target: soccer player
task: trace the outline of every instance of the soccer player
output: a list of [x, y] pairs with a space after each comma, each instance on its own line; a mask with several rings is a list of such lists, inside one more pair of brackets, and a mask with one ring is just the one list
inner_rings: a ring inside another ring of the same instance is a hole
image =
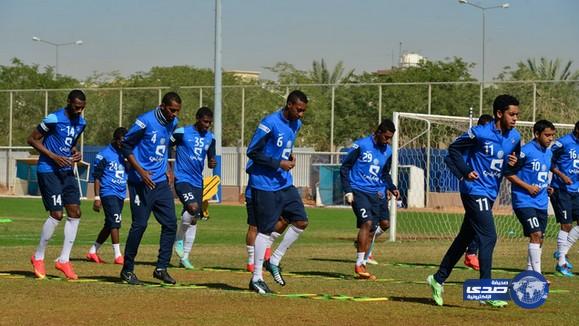
[[579, 121], [577, 121], [572, 132], [556, 140], [551, 149], [553, 153], [553, 162], [550, 169], [553, 173], [552, 187], [555, 189], [551, 199], [557, 221], [560, 225], [560, 230], [557, 239], [557, 250], [554, 254], [555, 259], [557, 259], [556, 270], [559, 274], [568, 277], [574, 277], [572, 271], [573, 266], [568, 260], [567, 254], [572, 246], [579, 238], [579, 225], [573, 226], [573, 221], [579, 222]]
[[[443, 284], [450, 275], [454, 267], [465, 251], [468, 244], [477, 236], [479, 245], [480, 279], [491, 279], [492, 256], [497, 237], [492, 211], [492, 207], [497, 196], [504, 171], [504, 160], [508, 159], [508, 164], [513, 165], [517, 162], [517, 154], [520, 150], [520, 133], [514, 128], [518, 119], [519, 111], [519, 101], [511, 95], [498, 95], [493, 102], [493, 114], [495, 118], [493, 122], [480, 126], [475, 126], [459, 137], [449, 146], [449, 154], [450, 158], [460, 173], [460, 194], [465, 210], [465, 214], [461, 229], [446, 253], [436, 273], [428, 276], [427, 281], [432, 291], [432, 296], [437, 305], [443, 306], [442, 290]], [[480, 302], [495, 307], [503, 307], [507, 305], [506, 301], [494, 300]]]
[[249, 285], [250, 289], [260, 294], [267, 294], [272, 292], [263, 279], [262, 270], [266, 248], [271, 246], [272, 242], [271, 235], [275, 230], [275, 226], [280, 216], [291, 223], [282, 241], [270, 258], [270, 272], [276, 282], [283, 286], [285, 282], [281, 274], [280, 262], [289, 247], [297, 240], [309, 223], [302, 200], [297, 190], [293, 185], [293, 180], [290, 171], [295, 165], [295, 159], [292, 154], [294, 144], [302, 124], [301, 120], [307, 108], [308, 99], [304, 93], [298, 90], [293, 90], [288, 96], [285, 106], [262, 119], [257, 128], [247, 149], [247, 155], [251, 161], [248, 165], [249, 183], [252, 187], [251, 193], [258, 233], [255, 240], [254, 269]]
[[543, 237], [547, 225], [548, 195], [549, 182], [548, 177], [551, 164], [552, 152], [549, 147], [554, 138], [555, 132], [555, 127], [550, 121], [540, 120], [535, 123], [533, 127], [534, 139], [522, 147], [519, 157], [515, 166], [507, 166], [504, 175], [512, 184], [512, 207], [523, 228], [524, 235], [530, 238], [528, 249], [527, 269], [541, 273], [541, 260]]
[[168, 170], [168, 159], [170, 139], [178, 123], [177, 115], [181, 109], [181, 99], [177, 93], [169, 92], [164, 95], [161, 104], [154, 109], [139, 116], [129, 130], [122, 143], [121, 151], [131, 166], [128, 175], [128, 183], [132, 221], [125, 247], [124, 264], [120, 274], [121, 279], [125, 282], [132, 285], [138, 285], [142, 284], [134, 272], [134, 263], [142, 237], [147, 227], [148, 220], [152, 211], [161, 226], [160, 246], [156, 268], [153, 273], [153, 277], [169, 284], [177, 283], [166, 271], [170, 261], [177, 227], [173, 193], [169, 186], [167, 174]]
[[93, 210], [99, 212], [103, 207], [105, 216], [105, 221], [104, 225], [86, 256], [87, 259], [96, 263], [105, 263], [97, 252], [110, 234], [114, 253], [114, 264], [124, 265], [124, 259], [120, 249], [119, 234], [122, 218], [122, 212], [126, 196], [127, 178], [125, 160], [121, 153], [121, 145], [127, 129], [123, 127], [118, 127], [113, 134], [113, 139], [110, 145], [97, 154], [94, 164], [94, 191], [96, 195], [94, 198]]
[[175, 190], [183, 206], [182, 220], [177, 233], [175, 244], [175, 251], [180, 258], [180, 265], [186, 269], [194, 269], [189, 257], [196, 235], [197, 221], [202, 217], [201, 213], [203, 196], [203, 172], [206, 156], [208, 160], [208, 167], [212, 169], [218, 164], [215, 158], [215, 142], [214, 135], [209, 129], [213, 121], [213, 113], [208, 107], [200, 107], [196, 113], [196, 123], [190, 126], [182, 127], [176, 129], [171, 139], [171, 146], [176, 145], [176, 156], [174, 172], [175, 178]]
[[[467, 247], [465, 254], [464, 263], [467, 267], [470, 267], [477, 271], [480, 270], [479, 262], [478, 257], [478, 241], [476, 237], [471, 241]], [[460, 173], [460, 172], [453, 163], [449, 156], [445, 156], [445, 162], [450, 171], [459, 179], [463, 178]], [[494, 120], [492, 115], [486, 114], [482, 114], [477, 121], [477, 125], [484, 125]]]
[[390, 176], [392, 148], [388, 145], [396, 130], [393, 122], [388, 119], [384, 119], [372, 135], [356, 140], [352, 148], [343, 161], [340, 170], [341, 181], [344, 189], [346, 202], [351, 205], [357, 220], [358, 235], [357, 240], [357, 257], [354, 270], [359, 279], [375, 279], [376, 277], [367, 271], [366, 262], [369, 256], [370, 244], [375, 238], [385, 232], [390, 226], [389, 221], [388, 200], [392, 194], [398, 199], [399, 193]]
[[41, 122], [32, 132], [26, 141], [40, 153], [37, 166], [37, 176], [44, 206], [49, 213], [41, 232], [40, 241], [35, 253], [31, 258], [35, 276], [40, 279], [46, 278], [44, 258], [46, 247], [63, 217], [63, 205], [66, 210], [67, 217], [64, 229], [64, 240], [62, 250], [55, 264], [56, 269], [64, 273], [67, 279], [76, 280], [77, 276], [70, 261], [70, 254], [76, 237], [81, 215], [80, 204], [80, 192], [73, 171], [73, 165], [81, 160], [81, 153], [77, 150], [76, 145], [78, 139], [86, 127], [86, 123], [82, 115], [86, 102], [85, 94], [79, 90], [73, 90], [68, 94], [67, 105], [48, 115]]

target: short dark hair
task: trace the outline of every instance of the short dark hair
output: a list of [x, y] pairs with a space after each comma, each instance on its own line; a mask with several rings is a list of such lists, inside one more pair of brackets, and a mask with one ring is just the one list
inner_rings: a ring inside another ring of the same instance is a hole
[[393, 133], [396, 132], [396, 128], [392, 120], [385, 118], [387, 119], [383, 119], [379, 126], [377, 128], [377, 132], [384, 132], [389, 131]]
[[519, 101], [513, 96], [505, 94], [496, 97], [493, 103], [493, 114], [496, 118], [497, 116], [497, 112], [500, 111], [505, 112], [503, 111], [509, 110], [508, 109], [510, 105], [519, 106]]
[[70, 101], [74, 101], [74, 99], [77, 99], [82, 101], [86, 101], [86, 97], [84, 93], [80, 90], [76, 89], [69, 92], [67, 99]]
[[575, 128], [574, 128], [576, 132], [579, 132], [579, 119], [575, 124]]
[[308, 103], [308, 99], [306, 95], [306, 94], [299, 90], [293, 90], [287, 97], [287, 99], [286, 104], [295, 103], [296, 103], [299, 101], [300, 101], [304, 103]]
[[494, 119], [493, 116], [492, 116], [488, 114], [483, 114], [478, 118], [477, 125], [484, 125], [490, 122]]
[[536, 122], [533, 127], [533, 133], [541, 133], [546, 129], [551, 128], [549, 129], [555, 130], [555, 127], [553, 123], [547, 120], [540, 120]]
[[202, 107], [198, 109], [196, 113], [196, 119], [200, 119], [204, 117], [208, 117], [213, 118], [213, 112], [207, 107]]
[[113, 141], [119, 139], [120, 139], [129, 131], [124, 127], [119, 127], [115, 129], [113, 133]]
[[169, 105], [173, 102], [180, 104], [182, 103], [182, 101], [179, 95], [175, 92], [169, 92], [165, 94], [162, 99], [162, 103], [165, 105]]

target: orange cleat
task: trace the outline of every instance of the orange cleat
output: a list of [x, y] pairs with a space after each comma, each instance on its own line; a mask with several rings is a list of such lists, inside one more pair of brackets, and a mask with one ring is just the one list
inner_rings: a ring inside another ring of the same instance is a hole
[[272, 253], [271, 247], [268, 248], [267, 247], [265, 252], [264, 259], [265, 260], [269, 261]]
[[124, 265], [124, 258], [122, 255], [117, 257], [114, 260], [114, 264], [120, 265]]
[[361, 266], [356, 265], [355, 268], [355, 272], [357, 276], [358, 279], [365, 279], [372, 280], [376, 280], [376, 276], [368, 272], [365, 265], [359, 265]]
[[254, 272], [254, 264], [247, 264], [246, 267], [246, 271], [252, 273]]
[[478, 257], [476, 254], [465, 254], [465, 258], [464, 263], [467, 267], [470, 267], [478, 272], [480, 269]]
[[46, 274], [44, 260], [36, 260], [34, 255], [32, 255], [31, 260], [36, 278], [40, 279], [44, 279], [46, 276]]
[[55, 264], [55, 268], [61, 271], [65, 274], [66, 278], [70, 280], [77, 280], [78, 278], [77, 274], [74, 271], [71, 263], [70, 262], [62, 263], [61, 262], [57, 260]]
[[94, 262], [98, 264], [105, 263], [105, 261], [96, 253], [87, 253], [86, 257], [88, 261], [90, 261]]

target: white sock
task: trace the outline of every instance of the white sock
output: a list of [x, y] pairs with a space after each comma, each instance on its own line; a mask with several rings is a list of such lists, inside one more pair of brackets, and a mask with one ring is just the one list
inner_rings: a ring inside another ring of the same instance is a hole
[[265, 252], [266, 248], [271, 247], [271, 239], [270, 235], [267, 235], [262, 233], [258, 233], [255, 241], [254, 262], [254, 270], [252, 278], [252, 281], [257, 282], [255, 281], [263, 280], [263, 275], [262, 271], [264, 259]]
[[291, 225], [285, 234], [283, 240], [272, 255], [270, 259], [270, 263], [274, 265], [279, 265], [282, 258], [285, 254], [287, 250], [299, 237], [304, 230], [298, 228], [293, 225]]
[[579, 225], [574, 227], [573, 227], [569, 233], [568, 232], [567, 243], [568, 247], [567, 252], [567, 254], [570, 249], [575, 243], [579, 238]]
[[52, 237], [58, 224], [59, 224], [59, 220], [52, 218], [50, 215], [45, 222], [42, 229], [39, 244], [36, 250], [35, 255], [35, 260], [43, 260], [46, 247], [49, 241]]
[[364, 260], [365, 252], [357, 252], [357, 255], [356, 266], [359, 266], [364, 265]]
[[67, 263], [70, 259], [70, 254], [77, 234], [80, 218], [72, 218], [68, 217], [65, 224], [64, 231], [64, 238], [63, 247], [60, 256], [58, 260], [62, 263]]
[[272, 245], [274, 243], [277, 238], [281, 236], [281, 234], [280, 233], [273, 231], [275, 232], [272, 232], [270, 236], [272, 241]]
[[176, 239], [177, 241], [182, 240], [184, 240], [185, 234], [191, 223], [193, 219], [193, 215], [191, 215], [188, 211], [184, 211], [182, 215], [182, 220], [180, 224], [179, 225], [176, 235]]
[[248, 264], [254, 264], [254, 255], [255, 249], [254, 251], [254, 246], [252, 246], [246, 245], [247, 252], [248, 256], [247, 261]]
[[102, 244], [99, 243], [95, 241], [94, 243], [89, 250], [89, 253], [92, 254], [96, 254], [101, 246]]
[[558, 261], [559, 266], [563, 266], [565, 263], [565, 257], [570, 248], [568, 245], [568, 241], [567, 241], [569, 233], [565, 231], [561, 230], [560, 229], [557, 238], [557, 246], [559, 254], [559, 263]]
[[532, 270], [536, 272], [541, 273], [541, 259], [542, 249], [540, 244], [538, 243], [529, 243], [528, 248], [528, 255], [532, 266]]
[[197, 225], [196, 224], [194, 225], [190, 225], [187, 229], [184, 235], [184, 246], [183, 244], [184, 251], [184, 255], [183, 259], [188, 259], [190, 253], [195, 240], [196, 234]]
[[531, 258], [529, 254], [528, 253], [527, 259], [528, 257], [527, 262], [527, 269], [528, 271], [532, 271], [533, 269], [531, 261]]
[[118, 243], [116, 244], [112, 244], [113, 249], [114, 253], [114, 257], [117, 258], [122, 255], [120, 248], [120, 244]]
[[376, 239], [384, 233], [384, 231], [379, 225], [376, 229], [369, 248], [364, 258], [365, 264], [369, 258], [370, 257], [372, 256], [373, 249], [375, 242]]

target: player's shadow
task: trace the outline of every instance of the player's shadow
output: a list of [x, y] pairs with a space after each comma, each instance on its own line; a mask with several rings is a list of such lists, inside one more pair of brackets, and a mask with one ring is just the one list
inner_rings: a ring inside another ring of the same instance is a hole
[[[30, 271], [0, 271], [0, 273], [6, 273], [15, 276], [21, 276], [27, 278], [36, 278], [34, 273]], [[55, 275], [48, 275], [47, 273], [47, 277], [58, 277]]]
[[244, 292], [249, 291], [247, 288], [243, 288], [232, 286], [228, 284], [222, 283], [198, 283], [197, 286], [204, 286], [211, 289], [215, 289], [229, 291], [240, 291]]
[[325, 258], [313, 257], [315, 258], [310, 258], [310, 260], [315, 261], [330, 262], [349, 263], [353, 263], [356, 261], [349, 259], [330, 258]]
[[318, 277], [338, 278], [339, 279], [355, 279], [355, 277], [351, 275], [342, 273], [335, 272], [315, 271], [302, 271], [300, 272], [292, 272], [291, 274], [307, 276]]
[[218, 270], [236, 272], [246, 272], [246, 270], [242, 268], [225, 267], [221, 266], [208, 266], [201, 269], [202, 270]]
[[[406, 302], [422, 304], [432, 306], [437, 306], [431, 298], [421, 297], [405, 297], [393, 296], [388, 298], [389, 301], [402, 302]], [[463, 307], [461, 306], [454, 305], [448, 304], [444, 304], [445, 307]]]

